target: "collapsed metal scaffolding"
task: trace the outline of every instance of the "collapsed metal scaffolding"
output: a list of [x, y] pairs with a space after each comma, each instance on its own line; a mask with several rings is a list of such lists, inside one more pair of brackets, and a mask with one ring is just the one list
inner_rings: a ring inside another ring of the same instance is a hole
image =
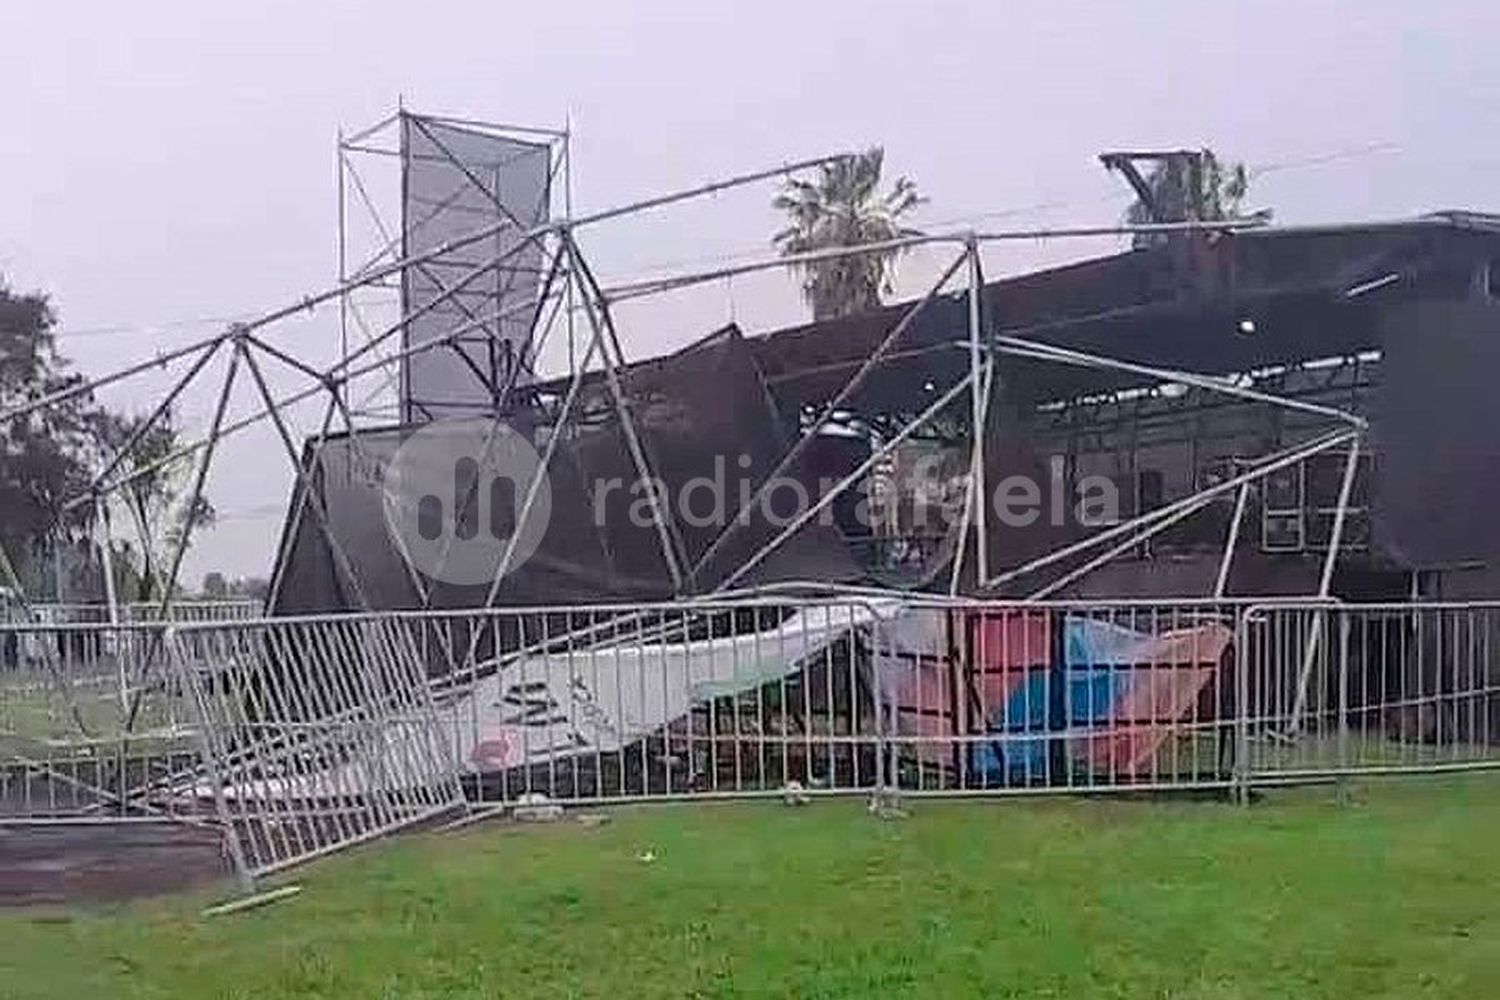
[[[568, 425], [586, 380], [601, 378], [619, 422], [633, 470], [642, 482], [653, 480], [656, 457], [647, 453], [619, 381], [632, 362], [612, 308], [618, 303], [760, 271], [790, 268], [864, 253], [948, 246], [958, 250], [949, 266], [810, 421], [741, 509], [761, 500], [769, 482], [793, 466], [873, 374], [901, 350], [904, 334], [942, 297], [957, 293], [967, 300], [967, 372], [936, 391], [930, 405], [894, 429], [868, 457], [711, 589], [729, 591], [916, 433], [966, 399], [969, 451], [966, 498], [947, 590], [957, 594], [966, 565], [974, 567], [976, 592], [985, 592], [1084, 553], [1102, 553], [1033, 593], [1045, 597], [1224, 496], [1237, 496], [1237, 512], [1225, 542], [1220, 592], [1240, 529], [1246, 491], [1256, 482], [1313, 454], [1346, 450], [1346, 474], [1316, 595], [1327, 597], [1366, 421], [1344, 410], [1275, 395], [1188, 371], [1155, 367], [1062, 347], [993, 328], [984, 317], [982, 250], [1000, 241], [1232, 230], [1243, 224], [1224, 222], [928, 234], [861, 248], [835, 248], [602, 288], [577, 241], [579, 233], [612, 220], [818, 166], [836, 157], [815, 157], [598, 212], [527, 227], [502, 205], [503, 219], [415, 253], [397, 256], [411, 235], [380, 224], [385, 243], [378, 254], [349, 271], [340, 239], [340, 282], [199, 341], [48, 396], [13, 403], [0, 412], [0, 420], [13, 420], [148, 371], [172, 370], [176, 381], [67, 508], [102, 508], [114, 492], [173, 463], [194, 459], [190, 503], [205, 494], [216, 450], [223, 440], [263, 421], [271, 425], [293, 471], [297, 488], [284, 547], [308, 518], [323, 537], [359, 611], [374, 609], [311, 479], [317, 454], [333, 434], [345, 435], [356, 452], [376, 410], [370, 407], [417, 357], [446, 351], [464, 356], [466, 339], [518, 318], [525, 322], [514, 360], [492, 390], [493, 435], [519, 387], [542, 379], [536, 361], [561, 329], [571, 342], [565, 392], [550, 404], [556, 426]], [[1326, 419], [1334, 430], [1256, 461], [1237, 475], [1003, 572], [990, 572], [985, 435], [989, 407], [1010, 357], [1126, 374], [1146, 382], [1171, 383]], [[219, 372], [211, 420], [205, 434], [150, 465], [122, 473], [125, 458], [193, 384], [210, 380], [216, 364]], [[523, 257], [541, 261], [538, 293], [478, 314], [469, 308], [440, 334], [413, 343], [411, 328]], [[739, 519], [732, 516], [696, 559], [686, 553], [670, 507], [652, 492], [647, 498], [660, 553], [677, 596], [700, 594], [695, 575], [734, 537]], [[336, 302], [346, 349], [332, 365], [310, 364], [295, 346], [272, 343], [279, 321]], [[422, 274], [432, 293], [393, 322], [372, 330], [356, 295]], [[369, 196], [349, 157], [375, 151], [370, 138], [395, 121], [425, 130], [450, 121], [403, 114], [339, 142], [340, 173], [365, 202]], [[322, 399], [318, 429], [307, 442], [298, 442], [285, 416], [292, 405]], [[507, 232], [508, 246], [488, 252], [453, 278], [431, 267]], [[193, 538], [185, 530], [166, 563], [161, 611], [173, 602], [184, 555]], [[273, 365], [306, 383], [291, 393], [273, 394], [266, 371]], [[567, 134], [547, 133], [554, 177], [566, 164]], [[249, 386], [256, 409], [242, 416], [229, 412], [236, 385]], [[505, 552], [482, 606], [492, 606], [514, 553]], [[537, 483], [524, 490], [519, 523], [530, 517]], [[557, 451], [554, 434], [535, 478], [545, 477]], [[431, 593], [420, 573], [407, 567], [426, 607]], [[279, 574], [272, 582], [271, 607], [283, 583]], [[435, 155], [454, 157], [440, 142]]]
[[[165, 630], [129, 627], [110, 587], [110, 623], [121, 631], [109, 663], [120, 711], [109, 746], [158, 741], [155, 756], [108, 771], [92, 750], [70, 759], [73, 773], [51, 764], [22, 763], [80, 791], [92, 816], [217, 820], [236, 832], [237, 867], [254, 875], [446, 812], [464, 802], [451, 743], [443, 736], [426, 674], [475, 679], [507, 650], [480, 628], [436, 629], [419, 648], [395, 618], [358, 615], [397, 610], [375, 597], [334, 524], [318, 462], [336, 437], [362, 468], [381, 466], [375, 436], [391, 422], [441, 418], [412, 388], [414, 359], [446, 354], [483, 392], [464, 401], [487, 419], [486, 455], [518, 407], [530, 407], [550, 426], [535, 473], [518, 493], [517, 526], [534, 518], [544, 479], [559, 466], [567, 429], [597, 403], [618, 426], [625, 464], [640, 483], [656, 480], [665, 457], [650, 448], [625, 383], [638, 358], [616, 318], [617, 304], [753, 274], [867, 254], [924, 247], [953, 253], [939, 277], [821, 403], [722, 524], [692, 547], [670, 504], [648, 489], [649, 534], [675, 599], [686, 609], [760, 590], [755, 573], [917, 435], [942, 420], [967, 429], [964, 497], [943, 592], [949, 598], [984, 598], [1057, 566], [1062, 572], [1022, 596], [1038, 603], [1227, 496], [1236, 502], [1210, 599], [1223, 599], [1251, 487], [1314, 455], [1345, 455], [1340, 495], [1312, 597], [1328, 599], [1368, 424], [1355, 413], [1207, 375], [1067, 348], [997, 324], [986, 314], [984, 248], [1009, 241], [1128, 235], [1217, 233], [1254, 224], [1231, 221], [926, 234], [869, 246], [832, 248], [611, 285], [598, 281], [579, 236], [608, 222], [821, 166], [843, 154], [805, 159], [588, 214], [571, 210], [567, 131], [519, 130], [404, 113], [339, 141], [340, 214], [339, 281], [193, 343], [60, 391], [4, 405], [0, 421], [12, 421], [150, 372], [171, 372], [173, 383], [67, 507], [93, 510], [100, 552], [109, 559], [109, 499], [134, 482], [178, 463], [191, 462], [189, 509], [207, 494], [221, 442], [254, 426], [269, 426], [292, 471], [294, 487], [266, 608], [277, 608], [298, 537], [317, 536], [349, 600], [346, 619]], [[988, 432], [1009, 364], [1019, 360], [1126, 376], [1140, 383], [1177, 385], [1326, 422], [1320, 432], [1252, 460], [1221, 480], [1013, 566], [992, 566]], [[890, 421], [879, 442], [787, 523], [747, 544], [741, 514], [762, 500], [776, 477], [796, 467], [872, 379], [907, 349], [906, 336], [942, 302], [963, 303], [963, 337], [941, 349], [962, 358], [953, 377], [934, 382], [920, 409]], [[392, 126], [427, 139], [424, 154], [490, 202], [493, 220], [422, 246], [404, 217], [398, 231], [380, 218], [354, 158], [391, 155], [376, 139]], [[445, 127], [474, 128], [546, 153], [548, 213], [513, 211], [439, 136]], [[146, 466], [128, 464], [133, 449], [190, 389], [207, 387], [215, 401], [205, 433]], [[276, 340], [285, 321], [329, 305], [339, 309], [341, 348], [337, 361], [319, 364], [297, 343]], [[1313, 681], [1330, 648], [1322, 617], [1297, 630], [1301, 668], [1288, 728], [1294, 734], [1320, 696]], [[75, 737], [93, 745], [66, 669], [63, 640], [40, 645], [41, 687], [53, 686], [77, 723]], [[190, 525], [172, 547], [151, 620], [170, 621], [181, 601], [179, 578], [194, 532]], [[466, 614], [504, 613], [502, 585], [517, 560], [518, 527]], [[378, 251], [351, 263], [345, 229], [349, 196], [376, 220]], [[403, 556], [399, 566], [422, 614], [445, 610], [433, 577]], [[402, 293], [399, 317], [375, 323], [365, 297]], [[304, 403], [322, 407], [313, 433], [300, 439], [288, 414]], [[541, 361], [558, 339], [566, 339], [566, 369], [547, 372]], [[272, 370], [297, 387], [275, 392]], [[42, 626], [45, 616], [32, 610], [22, 620]], [[503, 360], [485, 345], [509, 344]]]

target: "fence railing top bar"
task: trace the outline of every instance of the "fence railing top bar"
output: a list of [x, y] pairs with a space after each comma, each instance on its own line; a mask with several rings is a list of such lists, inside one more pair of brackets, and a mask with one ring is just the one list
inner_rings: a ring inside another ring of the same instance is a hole
[[355, 623], [373, 621], [438, 621], [481, 618], [508, 618], [545, 615], [599, 615], [622, 616], [666, 614], [701, 614], [761, 608], [794, 610], [835, 609], [862, 609], [876, 616], [897, 600], [893, 597], [882, 601], [866, 598], [842, 597], [816, 599], [767, 598], [716, 600], [702, 600], [667, 602], [560, 605], [525, 605], [485, 608], [414, 609], [354, 612], [336, 612], [209, 621], [201, 620], [150, 624], [169, 627], [182, 632], [211, 631], [215, 629], [329, 623]]
[[[228, 599], [199, 599], [173, 600], [166, 607], [167, 614], [178, 610], [189, 611], [214, 608], [259, 609], [263, 603], [253, 599]], [[32, 601], [26, 606], [35, 611], [75, 611], [79, 610], [98, 611], [109, 611], [109, 603], [98, 601]], [[162, 607], [159, 601], [132, 601], [119, 603], [118, 608], [150, 611], [154, 613]]]
[[1330, 610], [1337, 609], [1349, 612], [1386, 613], [1410, 613], [1416, 611], [1500, 611], [1500, 599], [1468, 600], [1429, 600], [1407, 601], [1355, 602], [1313, 598], [1299, 600], [1277, 599], [1262, 599], [1252, 602], [1247, 610], [1250, 614], [1290, 607], [1296, 607], [1306, 610]]
[[911, 595], [901, 600], [904, 605], [915, 607], [945, 607], [958, 609], [1075, 610], [1104, 609], [1171, 609], [1243, 607], [1290, 605], [1336, 605], [1340, 602], [1312, 597], [1216, 597], [1183, 596], [1100, 598], [1077, 598], [1030, 600], [1022, 598], [991, 598], [951, 597], [943, 595]]
[[1126, 607], [1250, 606], [1274, 603], [1337, 603], [1337, 599], [1318, 597], [1314, 595], [1247, 595], [1218, 597], [1186, 595], [1171, 595], [1140, 597], [1122, 595], [1079, 598], [1048, 598], [1037, 600], [1009, 597], [952, 595], [934, 592], [802, 581], [793, 581], [737, 590], [696, 600], [775, 596], [786, 599], [832, 599], [856, 597], [886, 601], [898, 601], [909, 606], [996, 607], [1006, 606], [1045, 608], [1091, 607], [1099, 606]]
[[776, 609], [794, 612], [821, 609], [861, 610], [874, 618], [885, 618], [896, 612], [914, 609], [1037, 612], [1048, 611], [1105, 612], [1117, 610], [1217, 610], [1271, 605], [1325, 606], [1330, 603], [1313, 598], [1291, 597], [1274, 599], [1242, 597], [1226, 598], [1187, 597], [1042, 600], [968, 598], [874, 590], [831, 596], [749, 596], [638, 603], [612, 603], [503, 606], [488, 608], [410, 609], [358, 612], [337, 612], [215, 620], [200, 620], [138, 624], [155, 628], [168, 627], [187, 634], [248, 627], [282, 627], [328, 623], [352, 624], [375, 621], [438, 622], [481, 618], [510, 619], [532, 616], [639, 616], [708, 614], [757, 609]]
[[[103, 633], [112, 634], [137, 632], [146, 633], [161, 633], [187, 624], [168, 620], [148, 621], [123, 621], [116, 623], [105, 620], [76, 622], [17, 621], [0, 621], [0, 636], [11, 635], [33, 636], [39, 634], [98, 634]], [[243, 625], [258, 619], [240, 618], [225, 618], [212, 623], [216, 625], [231, 626]]]
[[1349, 602], [1317, 597], [1195, 597], [1054, 599], [1034, 601], [872, 591], [822, 597], [765, 596], [622, 604], [533, 605], [486, 608], [418, 609], [269, 616], [263, 614], [160, 620], [127, 619], [119, 621], [0, 621], [0, 635], [123, 633], [159, 634], [169, 632], [199, 634], [225, 630], [399, 621], [420, 623], [483, 619], [512, 619], [537, 616], [607, 617], [624, 621], [634, 617], [710, 614], [770, 608], [794, 613], [821, 609], [859, 611], [873, 619], [885, 619], [907, 610], [942, 610], [988, 612], [1025, 612], [1098, 613], [1141, 611], [1234, 611], [1253, 616], [1282, 609], [1319, 610], [1342, 609], [1366, 613], [1409, 613], [1419, 611], [1500, 611], [1500, 600], [1467, 601]]

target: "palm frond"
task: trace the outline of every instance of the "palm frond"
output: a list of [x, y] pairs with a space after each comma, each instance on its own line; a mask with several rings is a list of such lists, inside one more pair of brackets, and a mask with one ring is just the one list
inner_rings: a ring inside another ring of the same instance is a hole
[[[879, 194], [884, 158], [884, 149], [878, 146], [820, 166], [817, 180], [788, 179], [772, 201], [773, 207], [787, 215], [788, 224], [772, 236], [772, 243], [784, 257], [823, 249], [878, 244], [922, 234], [900, 220], [926, 201], [909, 178], [901, 176], [885, 194]], [[895, 264], [906, 248], [890, 248], [846, 257], [799, 263], [797, 270], [803, 277], [802, 290], [817, 319], [879, 307], [882, 295], [893, 291]]]

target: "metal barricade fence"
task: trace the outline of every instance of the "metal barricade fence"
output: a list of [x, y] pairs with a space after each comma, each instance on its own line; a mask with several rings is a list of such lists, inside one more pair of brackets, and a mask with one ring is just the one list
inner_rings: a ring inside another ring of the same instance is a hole
[[1348, 605], [1301, 601], [997, 601], [870, 595], [815, 600], [756, 598], [649, 605], [408, 612], [183, 623], [0, 625], [0, 822], [214, 821], [227, 831], [241, 871], [249, 878], [466, 806], [490, 809], [542, 799], [576, 803], [775, 795], [978, 796], [1256, 787], [1372, 773], [1427, 772], [1497, 766], [1500, 604]]
[[487, 806], [537, 796], [583, 802], [772, 794], [798, 789], [804, 794], [873, 789], [877, 782], [878, 706], [871, 668], [871, 629], [894, 602], [741, 600], [622, 607], [532, 608], [407, 617], [426, 658], [441, 716], [459, 755], [471, 801]]
[[456, 761], [436, 711], [426, 669], [408, 619], [374, 614], [175, 626], [167, 632], [171, 666], [195, 708], [202, 766], [177, 793], [192, 799], [211, 802], [226, 831], [230, 854], [245, 881], [286, 867], [465, 807]]
[[0, 822], [73, 822], [181, 819], [205, 815], [204, 804], [175, 795], [173, 785], [200, 765], [195, 739], [196, 715], [167, 664], [167, 646], [159, 626], [82, 624], [66, 625], [0, 624]]
[[188, 600], [173, 600], [164, 607], [158, 602], [123, 602], [112, 608], [103, 602], [35, 602], [27, 604], [11, 601], [0, 604], [0, 623], [23, 625], [78, 625], [135, 624], [159, 622], [216, 622], [254, 619], [265, 613], [262, 602], [246, 598], [242, 599]]
[[1245, 601], [1060, 601], [1034, 602], [914, 600], [882, 624], [876, 658], [886, 712], [885, 739], [890, 747], [890, 790], [901, 795], [995, 795], [1228, 787], [1233, 783], [1235, 757], [1234, 638]]
[[861, 793], [949, 795], [1229, 787], [1236, 774], [1234, 637], [1248, 601], [1006, 602], [869, 596], [816, 601], [745, 599], [635, 607], [539, 608], [409, 616], [427, 660], [441, 714], [458, 751], [471, 801], [492, 806], [538, 795], [573, 801], [780, 794]]
[[1238, 657], [1243, 664], [1241, 697], [1246, 705], [1241, 723], [1246, 785], [1264, 785], [1346, 775], [1500, 768], [1500, 622], [1500, 603], [1422, 603], [1383, 604], [1261, 605], [1247, 610], [1238, 642]]

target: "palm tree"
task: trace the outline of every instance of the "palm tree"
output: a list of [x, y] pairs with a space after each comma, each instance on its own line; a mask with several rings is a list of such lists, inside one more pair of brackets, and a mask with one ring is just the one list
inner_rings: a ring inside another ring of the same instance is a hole
[[[901, 223], [904, 216], [925, 201], [912, 181], [902, 176], [886, 194], [879, 194], [884, 148], [878, 147], [822, 165], [817, 181], [788, 179], [772, 205], [789, 216], [790, 224], [774, 236], [773, 242], [785, 257], [832, 248], [881, 243], [921, 233]], [[816, 321], [880, 307], [882, 295], [893, 291], [894, 265], [904, 250], [886, 249], [865, 254], [798, 264], [804, 294]]]
[[[1210, 221], [1245, 219], [1269, 220], [1271, 213], [1267, 209], [1245, 215], [1242, 211], [1242, 204], [1248, 192], [1249, 177], [1244, 163], [1222, 164], [1212, 150], [1204, 149], [1194, 153], [1159, 154], [1144, 179], [1156, 208], [1155, 213], [1139, 196], [1125, 212], [1125, 223], [1135, 225], [1163, 222]], [[1166, 238], [1159, 234], [1137, 234], [1133, 242], [1137, 247], [1153, 245]]]

